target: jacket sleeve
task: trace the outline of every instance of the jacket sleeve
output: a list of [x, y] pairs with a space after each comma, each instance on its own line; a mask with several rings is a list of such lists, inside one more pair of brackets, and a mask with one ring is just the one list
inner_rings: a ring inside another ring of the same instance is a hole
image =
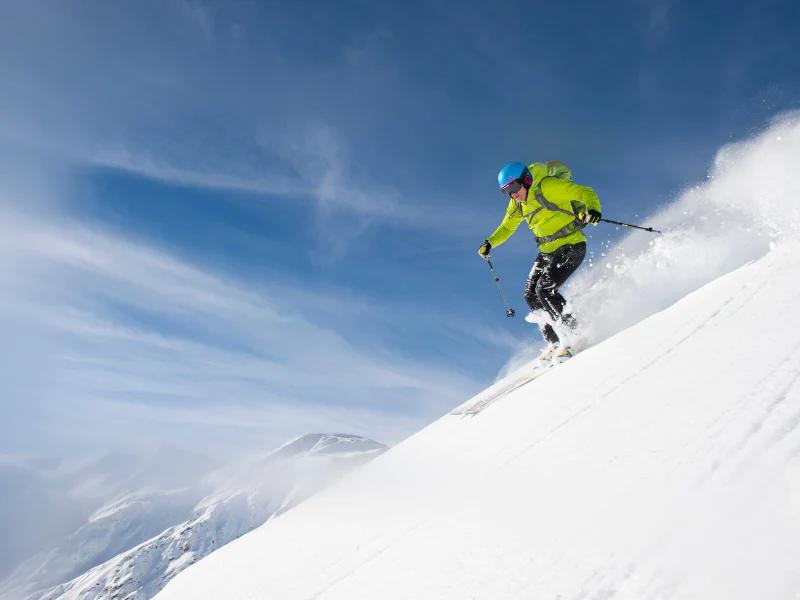
[[493, 248], [498, 246], [505, 242], [516, 230], [523, 219], [521, 212], [515, 200], [511, 199], [503, 219], [500, 225], [487, 239], [491, 244]]
[[599, 199], [597, 195], [591, 187], [581, 185], [551, 177], [543, 180], [541, 185], [542, 193], [548, 200], [557, 204], [563, 208], [576, 214], [582, 211], [595, 210], [601, 213], [601, 207]]

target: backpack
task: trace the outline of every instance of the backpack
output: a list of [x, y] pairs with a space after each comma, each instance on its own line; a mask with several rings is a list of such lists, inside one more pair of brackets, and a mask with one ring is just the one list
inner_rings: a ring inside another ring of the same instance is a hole
[[572, 180], [572, 174], [570, 168], [565, 163], [556, 160], [545, 163], [537, 163], [545, 169], [545, 177], [549, 176], [556, 177], [563, 180], [571, 182]]
[[[560, 161], [549, 161], [545, 163], [534, 163], [529, 166], [529, 170], [536, 180], [536, 175], [543, 174], [532, 188], [540, 207], [527, 215], [523, 215], [528, 221], [543, 208], [574, 217], [578, 209], [573, 200], [573, 212], [568, 211], [549, 201], [545, 198], [541, 190], [541, 182], [546, 177], [555, 177], [572, 183], [572, 176], [571, 169], [564, 163]], [[583, 228], [585, 224], [576, 219], [552, 235], [537, 238], [538, 244], [554, 241]]]

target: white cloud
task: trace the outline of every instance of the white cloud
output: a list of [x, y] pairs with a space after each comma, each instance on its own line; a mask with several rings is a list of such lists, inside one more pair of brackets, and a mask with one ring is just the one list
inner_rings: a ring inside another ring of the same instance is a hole
[[[227, 434], [211, 433], [231, 444], [243, 429], [258, 430], [276, 444], [289, 436], [313, 430], [343, 430], [397, 440], [443, 412], [478, 386], [477, 382], [450, 372], [348, 342], [346, 334], [304, 320], [298, 299], [323, 303], [326, 299], [300, 291], [286, 292], [294, 308], [288, 308], [281, 287], [249, 284], [203, 270], [161, 250], [61, 218], [56, 222], [5, 212], [1, 252], [5, 264], [26, 265], [15, 281], [16, 298], [3, 314], [23, 314], [46, 339], [39, 352], [30, 353], [17, 389], [28, 382], [39, 365], [46, 363], [52, 386], [38, 395], [46, 405], [59, 404], [52, 416], [64, 427], [63, 436], [79, 432], [79, 439], [111, 442], [159, 431], [161, 436], [179, 425], [182, 437], [205, 432], [214, 424]], [[18, 341], [6, 338], [2, 350], [12, 354]], [[161, 427], [145, 427], [145, 423], [158, 420]], [[138, 422], [126, 422], [122, 415], [133, 416]], [[5, 389], [6, 398], [14, 397], [14, 390]]]
[[[248, 193], [280, 201], [305, 202], [330, 246], [341, 254], [366, 228], [380, 224], [458, 234], [458, 224], [471, 220], [462, 213], [435, 219], [430, 207], [443, 204], [406, 189], [395, 173], [363, 173], [359, 163], [382, 144], [376, 139], [369, 149], [360, 146], [351, 130], [353, 113], [360, 110], [339, 98], [359, 94], [369, 48], [384, 43], [385, 33], [368, 36], [363, 46], [347, 47], [329, 63], [309, 65], [301, 58], [274, 51], [268, 35], [243, 41], [235, 39], [239, 9], [214, 10], [203, 3], [176, 1], [164, 6], [162, 23], [152, 24], [152, 39], [145, 45], [135, 28], [150, 24], [150, 6], [133, 6], [103, 25], [107, 36], [96, 36], [100, 13], [73, 8], [43, 16], [36, 7], [15, 7], [0, 23], [0, 51], [6, 59], [0, 75], [9, 84], [0, 101], [5, 124], [0, 137], [79, 164], [112, 168], [177, 185]], [[386, 65], [371, 64], [369, 74], [375, 88], [388, 76]], [[331, 95], [338, 98], [338, 105], [329, 109]], [[43, 43], [28, 48], [35, 38]], [[247, 70], [257, 67], [258, 77]], [[257, 54], [257, 65], [248, 63]]]
[[126, 171], [136, 175], [172, 184], [193, 187], [226, 190], [273, 196], [283, 196], [293, 198], [304, 195], [298, 192], [299, 186], [287, 176], [273, 175], [266, 177], [237, 174], [223, 171], [207, 170], [203, 171], [180, 168], [166, 160], [152, 158], [141, 152], [134, 153], [119, 144], [114, 147], [103, 147], [84, 159], [92, 165]]

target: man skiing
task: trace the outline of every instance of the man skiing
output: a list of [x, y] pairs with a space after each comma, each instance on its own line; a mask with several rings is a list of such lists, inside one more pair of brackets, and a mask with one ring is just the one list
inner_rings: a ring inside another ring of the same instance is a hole
[[510, 200], [501, 224], [485, 241], [478, 251], [481, 257], [488, 261], [492, 249], [502, 244], [513, 234], [524, 218], [536, 238], [539, 250], [527, 280], [524, 297], [532, 312], [543, 311], [545, 319], [538, 319], [541, 332], [549, 347], [542, 353], [541, 359], [566, 358], [572, 355], [572, 349], [561, 341], [553, 325], [565, 327], [573, 331], [578, 323], [572, 315], [564, 312], [566, 301], [558, 289], [581, 264], [586, 254], [586, 238], [581, 229], [590, 223], [595, 224], [601, 219], [600, 201], [592, 188], [572, 183], [570, 170], [564, 163], [552, 161], [547, 163], [534, 163], [527, 165], [517, 162], [507, 163], [498, 173], [498, 184], [502, 193], [509, 196]]

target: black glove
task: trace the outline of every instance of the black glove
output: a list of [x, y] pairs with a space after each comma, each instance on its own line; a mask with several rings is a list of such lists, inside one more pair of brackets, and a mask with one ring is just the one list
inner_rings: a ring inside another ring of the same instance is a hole
[[490, 256], [490, 252], [492, 247], [491, 243], [487, 240], [485, 240], [484, 244], [478, 249], [478, 253], [484, 260], [488, 260]]
[[578, 219], [582, 222], [586, 224], [595, 224], [599, 222], [601, 218], [601, 214], [598, 210], [590, 209], [586, 212], [582, 211], [578, 213]]

